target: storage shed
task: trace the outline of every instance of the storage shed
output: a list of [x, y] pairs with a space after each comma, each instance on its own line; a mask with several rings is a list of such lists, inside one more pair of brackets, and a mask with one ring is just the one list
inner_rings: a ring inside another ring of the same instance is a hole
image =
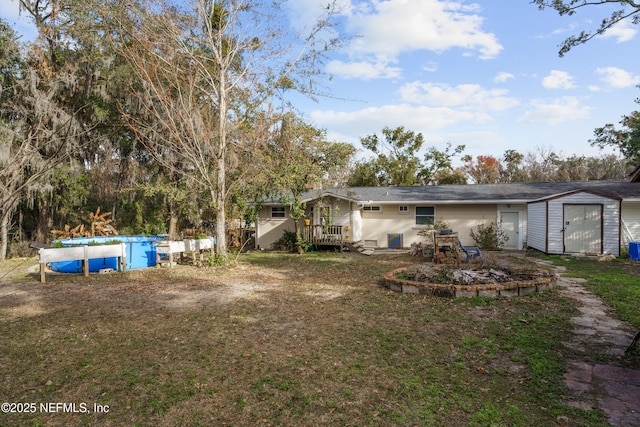
[[621, 199], [596, 193], [586, 190], [577, 190], [569, 192], [558, 194], [529, 202], [527, 207], [528, 215], [528, 246], [549, 254], [574, 254], [578, 253], [591, 254], [612, 254], [619, 257], [620, 251], [620, 245]]

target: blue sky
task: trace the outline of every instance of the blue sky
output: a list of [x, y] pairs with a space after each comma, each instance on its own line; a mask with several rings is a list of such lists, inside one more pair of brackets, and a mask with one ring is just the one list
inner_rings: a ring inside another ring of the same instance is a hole
[[[356, 101], [321, 100], [318, 104], [306, 103], [303, 108], [318, 126], [325, 128], [333, 139], [357, 142], [360, 137], [379, 132], [385, 126], [400, 126], [424, 134], [426, 146], [466, 145], [465, 154], [502, 156], [505, 150], [512, 148], [524, 153], [540, 149], [553, 150], [564, 155], [598, 155], [604, 153], [588, 144], [594, 129], [608, 123], [618, 124], [622, 116], [640, 108], [634, 101], [640, 94], [640, 58], [638, 54], [638, 27], [630, 24], [620, 25], [609, 33], [574, 49], [561, 59], [557, 54], [561, 41], [583, 29], [595, 28], [610, 9], [601, 6], [588, 8], [570, 17], [561, 17], [553, 10], [540, 11], [527, 0], [498, 1], [494, 0], [465, 1], [419, 0], [359, 1], [345, 1], [344, 22], [346, 30], [360, 36], [342, 52], [337, 52], [327, 66], [334, 77], [331, 86], [333, 94]], [[295, 2], [310, 9], [315, 0], [299, 0]]]
[[[638, 54], [638, 25], [620, 24], [605, 35], [573, 49], [561, 59], [557, 54], [561, 41], [583, 29], [593, 29], [611, 10], [606, 6], [585, 8], [575, 15], [561, 17], [553, 10], [540, 11], [527, 0], [444, 1], [440, 0], [342, 0], [341, 22], [345, 31], [357, 37], [343, 50], [332, 53], [326, 69], [333, 77], [327, 86], [335, 98], [320, 98], [319, 102], [296, 98], [296, 104], [311, 122], [326, 130], [330, 139], [349, 142], [359, 147], [359, 138], [381, 131], [384, 126], [401, 126], [424, 135], [426, 145], [444, 149], [447, 143], [466, 146], [465, 154], [501, 156], [509, 148], [525, 153], [538, 150], [552, 150], [563, 155], [597, 155], [614, 151], [601, 151], [588, 145], [594, 129], [608, 123], [618, 124], [622, 116], [640, 108], [634, 101], [640, 94], [640, 58]], [[17, 0], [3, 0], [0, 16], [11, 22], [18, 33], [28, 34], [28, 21], [17, 17]], [[296, 0], [290, 3], [298, 22], [312, 17], [325, 0]]]

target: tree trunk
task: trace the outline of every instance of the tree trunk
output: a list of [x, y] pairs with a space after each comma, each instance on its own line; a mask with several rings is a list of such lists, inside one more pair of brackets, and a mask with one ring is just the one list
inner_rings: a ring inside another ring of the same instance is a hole
[[294, 218], [294, 227], [296, 238], [296, 246], [297, 252], [298, 254], [302, 254], [306, 251], [305, 250], [301, 245], [302, 239], [302, 237], [300, 229], [300, 218]]
[[53, 221], [51, 213], [48, 205], [45, 200], [41, 196], [38, 199], [38, 224], [37, 222], [35, 241], [42, 243], [48, 243]]
[[219, 123], [218, 134], [219, 139], [218, 143], [217, 162], [216, 181], [215, 196], [214, 200], [215, 204], [216, 224], [217, 254], [221, 261], [226, 261], [227, 255], [226, 228], [226, 165], [227, 147], [226, 142], [227, 130], [227, 117], [228, 111], [227, 107], [226, 78], [226, 71], [225, 67], [221, 67], [219, 73], [219, 115], [218, 119]]
[[0, 260], [5, 260], [7, 255], [8, 239], [8, 233], [10, 212], [5, 210], [0, 218]]
[[222, 260], [226, 259], [227, 255], [226, 230], [225, 199], [225, 164], [224, 159], [221, 159], [218, 165], [217, 178], [217, 186], [215, 192], [216, 235], [217, 241], [217, 254]]
[[169, 228], [168, 232], [170, 241], [171, 240], [178, 240], [178, 217], [175, 212], [174, 206], [170, 206], [170, 213]]

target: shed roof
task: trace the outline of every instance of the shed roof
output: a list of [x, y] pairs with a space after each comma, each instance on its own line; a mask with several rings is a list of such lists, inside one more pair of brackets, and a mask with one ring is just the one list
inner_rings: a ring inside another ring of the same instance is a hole
[[310, 190], [304, 194], [303, 200], [308, 201], [328, 196], [332, 196], [360, 203], [390, 204], [397, 203], [523, 203], [563, 193], [574, 191], [588, 191], [612, 198], [623, 199], [635, 199], [640, 200], [640, 183], [632, 183], [626, 180], [615, 181], [559, 182], [533, 183], [483, 184], [451, 185], [396, 187], [357, 187], [335, 188], [320, 190]]

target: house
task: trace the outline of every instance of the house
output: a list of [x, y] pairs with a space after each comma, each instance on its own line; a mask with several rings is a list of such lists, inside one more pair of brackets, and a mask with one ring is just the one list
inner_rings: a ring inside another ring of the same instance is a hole
[[[361, 241], [367, 246], [377, 248], [406, 247], [426, 239], [418, 233], [434, 222], [444, 222], [458, 233], [463, 245], [475, 245], [469, 233], [480, 224], [495, 221], [507, 236], [506, 249], [520, 249], [531, 247], [551, 254], [574, 253], [620, 254], [620, 246], [627, 246], [629, 241], [640, 241], [640, 170], [636, 169], [629, 180], [610, 181], [493, 184], [423, 186], [403, 187], [360, 187], [311, 190], [303, 195], [309, 225], [299, 224], [307, 239], [317, 244], [338, 244]], [[267, 249], [287, 230], [294, 231], [294, 224], [289, 215], [289, 206], [276, 201], [263, 203], [256, 226], [256, 247]]]

